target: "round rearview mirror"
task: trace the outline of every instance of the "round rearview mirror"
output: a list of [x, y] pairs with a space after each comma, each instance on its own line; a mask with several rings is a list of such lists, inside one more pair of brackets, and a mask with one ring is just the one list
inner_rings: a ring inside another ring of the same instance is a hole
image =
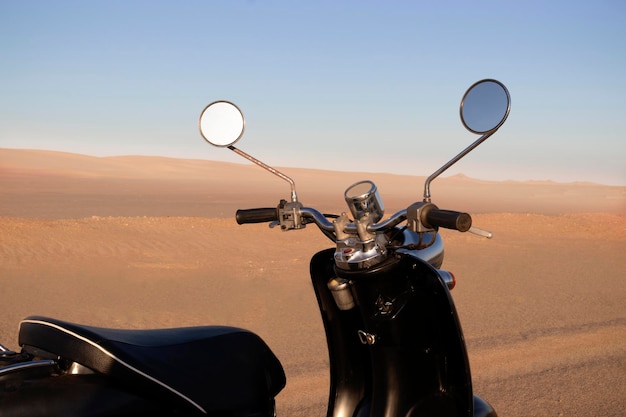
[[460, 114], [463, 125], [472, 132], [478, 134], [485, 134], [496, 130], [502, 125], [508, 116], [510, 109], [510, 96], [508, 91], [504, 85], [498, 81], [490, 79], [485, 79], [474, 84], [467, 90], [462, 99], [460, 106]]
[[232, 145], [238, 141], [244, 133], [245, 121], [243, 114], [239, 108], [231, 102], [225, 101], [216, 101], [205, 107], [200, 116], [199, 121], [199, 129], [202, 136], [206, 141], [215, 146], [222, 147], [227, 147]]

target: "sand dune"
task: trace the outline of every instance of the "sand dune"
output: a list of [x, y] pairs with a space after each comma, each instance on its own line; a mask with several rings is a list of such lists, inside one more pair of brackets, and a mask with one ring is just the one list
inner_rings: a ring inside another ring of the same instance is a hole
[[[98, 157], [46, 151], [0, 149], [0, 189], [4, 197], [0, 203], [0, 215], [30, 217], [57, 218], [122, 215], [230, 217], [237, 208], [275, 206], [281, 198], [289, 198], [289, 187], [287, 183], [253, 165], [156, 157]], [[626, 187], [608, 186], [584, 183], [518, 182], [495, 182], [475, 180], [462, 176], [436, 179], [431, 186], [432, 199], [441, 207], [452, 208], [473, 213], [504, 212], [522, 213], [529, 212], [552, 214], [587, 212], [626, 214]], [[283, 168], [296, 182], [300, 198], [305, 205], [317, 207], [328, 212], [344, 211], [343, 191], [351, 184], [362, 179], [373, 179], [383, 197], [387, 212], [392, 213], [422, 199], [424, 178], [376, 173], [353, 173]]]
[[[27, 315], [40, 314], [93, 325], [136, 328], [170, 327], [219, 323], [249, 328], [262, 335], [284, 364], [289, 382], [279, 397], [279, 415], [302, 416], [324, 415], [328, 376], [323, 331], [308, 275], [308, 262], [313, 253], [332, 244], [311, 226], [304, 231], [285, 233], [259, 225], [237, 226], [232, 217], [235, 208], [272, 205], [289, 194], [287, 185], [256, 167], [213, 162], [146, 157], [99, 158], [41, 151], [0, 150], [0, 297], [4, 318], [0, 328], [0, 343], [16, 349], [17, 322]], [[435, 202], [444, 207], [471, 211], [476, 225], [495, 232], [492, 240], [443, 230], [446, 246], [445, 267], [453, 271], [460, 281], [453, 292], [468, 345], [476, 392], [491, 402], [501, 416], [621, 416], [626, 415], [626, 187], [578, 184], [490, 182], [458, 177], [436, 180], [432, 188]], [[333, 212], [344, 210], [343, 189], [357, 179], [370, 178], [378, 184], [389, 214], [420, 198], [423, 179], [383, 174], [338, 173], [284, 168], [295, 178], [303, 203]]]

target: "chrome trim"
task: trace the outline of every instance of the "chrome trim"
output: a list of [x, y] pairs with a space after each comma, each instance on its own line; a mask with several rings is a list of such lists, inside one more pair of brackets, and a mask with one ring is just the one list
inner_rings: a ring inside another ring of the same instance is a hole
[[376, 224], [384, 215], [384, 205], [376, 186], [371, 180], [364, 180], [353, 184], [344, 191], [344, 198], [355, 220], [361, 220], [364, 216], [369, 215], [369, 221]]
[[[321, 230], [330, 232], [334, 232], [334, 225], [324, 215], [314, 208], [306, 207], [301, 208], [301, 216], [312, 219]], [[406, 208], [395, 213], [388, 219], [380, 223], [367, 226], [367, 231], [373, 233], [385, 230], [390, 229], [405, 220], [406, 220]], [[358, 233], [356, 225], [353, 223], [346, 226], [344, 230], [346, 233], [353, 234]]]
[[285, 174], [255, 158], [234, 146], [231, 145], [227, 148], [251, 162], [259, 166], [269, 172], [275, 175], [289, 183], [291, 190], [291, 202], [298, 202], [298, 199], [294, 180]]
[[91, 369], [81, 364], [76, 362], [72, 362], [67, 372], [72, 375], [77, 375], [94, 374], [95, 372]]
[[338, 268], [346, 270], [362, 269], [366, 269], [381, 262], [387, 258], [389, 251], [386, 249], [387, 241], [386, 235], [380, 234], [373, 239], [366, 242], [360, 241], [358, 237], [348, 237], [347, 239], [336, 241], [337, 245], [334, 256], [335, 264]]
[[355, 301], [350, 288], [352, 283], [347, 279], [336, 277], [334, 277], [328, 281], [327, 286], [330, 291], [334, 299], [337, 306], [340, 310], [345, 311], [349, 310], [355, 307]]
[[446, 285], [449, 290], [451, 290], [455, 287], [456, 281], [454, 275], [450, 272], [445, 270], [439, 269], [438, 272], [439, 275], [442, 279]]
[[362, 330], [358, 330], [357, 333], [361, 343], [365, 345], [372, 345], [376, 343], [377, 341], [377, 336], [374, 334], [369, 333]]
[[[428, 263], [436, 268], [440, 268], [443, 262], [444, 256], [444, 243], [439, 233], [436, 233], [434, 240], [429, 246], [421, 249], [416, 249], [400, 248], [395, 251], [398, 253], [403, 253], [412, 256]], [[404, 241], [403, 245], [409, 245], [413, 244], [416, 245], [420, 243], [420, 235], [407, 229], [403, 230]]]
[[431, 202], [430, 183], [441, 174], [478, 146], [495, 133], [495, 130], [486, 133], [480, 137], [466, 148], [449, 161], [436, 171], [427, 178], [424, 185], [424, 189], [423, 202]]
[[0, 377], [8, 374], [25, 370], [30, 369], [40, 368], [47, 367], [51, 367], [56, 365], [56, 361], [52, 360], [33, 360], [35, 361], [22, 362], [1, 367], [0, 370]]

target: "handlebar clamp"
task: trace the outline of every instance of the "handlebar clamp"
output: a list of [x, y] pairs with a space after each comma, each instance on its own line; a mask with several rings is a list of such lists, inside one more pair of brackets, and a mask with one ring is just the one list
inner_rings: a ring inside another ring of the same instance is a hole
[[292, 230], [302, 229], [306, 227], [306, 224], [302, 221], [301, 210], [303, 206], [300, 202], [296, 201], [288, 202], [285, 200], [281, 200], [278, 207], [278, 220], [280, 224], [281, 230], [285, 231]]
[[416, 202], [409, 206], [406, 213], [407, 217], [407, 228], [416, 233], [420, 233], [433, 232], [437, 230], [429, 224], [425, 224], [421, 221], [426, 217], [427, 212], [433, 209], [437, 209], [437, 206], [432, 203], [426, 202]]

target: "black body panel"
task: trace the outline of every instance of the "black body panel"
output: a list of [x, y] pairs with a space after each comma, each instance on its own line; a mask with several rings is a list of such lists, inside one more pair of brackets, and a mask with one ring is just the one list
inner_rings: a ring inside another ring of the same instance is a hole
[[50, 417], [54, 416], [73, 417], [102, 417], [149, 416], [153, 417], [168, 416], [180, 416], [185, 415], [181, 410], [177, 410], [170, 407], [164, 407], [162, 403], [139, 396], [122, 387], [111, 385], [111, 381], [105, 376], [100, 374], [80, 375], [49, 376], [36, 378], [21, 378], [21, 374], [4, 377], [0, 377], [0, 417]]
[[[315, 255], [311, 263], [311, 273], [327, 335], [331, 368], [331, 387], [328, 416], [378, 416], [383, 417], [428, 415], [432, 413], [443, 416], [473, 416], [473, 399], [469, 364], [460, 325], [452, 299], [446, 285], [432, 266], [408, 254], [400, 254], [381, 264], [366, 270], [349, 271], [333, 268], [333, 250], [326, 250]], [[325, 284], [335, 276], [350, 280], [356, 307], [348, 311], [338, 310]], [[358, 335], [359, 331], [372, 336], [375, 342], [364, 345]]]
[[327, 282], [336, 275], [334, 271], [334, 249], [330, 249], [317, 253], [311, 260], [311, 275], [325, 329], [328, 348], [330, 367], [330, 394], [328, 408], [328, 416], [369, 416], [369, 402], [371, 398], [372, 380], [371, 363], [367, 346], [363, 345], [357, 336], [357, 331], [363, 328], [363, 322], [358, 307], [344, 312], [338, 308], [327, 286]]

